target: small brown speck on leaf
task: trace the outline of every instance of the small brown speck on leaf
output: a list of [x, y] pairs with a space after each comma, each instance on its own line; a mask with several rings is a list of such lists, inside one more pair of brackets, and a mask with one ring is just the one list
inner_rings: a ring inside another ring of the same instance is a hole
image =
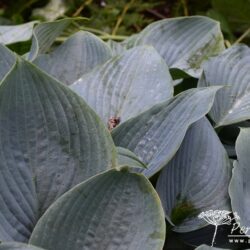
[[113, 128], [114, 129], [118, 124], [119, 126], [120, 121], [120, 117], [111, 117], [108, 122], [108, 128], [110, 132]]

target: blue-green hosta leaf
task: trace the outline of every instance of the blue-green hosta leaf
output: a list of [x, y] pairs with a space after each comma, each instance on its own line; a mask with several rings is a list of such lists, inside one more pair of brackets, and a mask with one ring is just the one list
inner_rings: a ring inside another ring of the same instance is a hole
[[164, 244], [165, 234], [165, 226], [164, 213], [160, 201], [156, 192], [149, 181], [143, 175], [130, 173], [125, 169], [120, 171], [111, 170], [103, 174], [98, 175], [80, 184], [69, 191], [61, 197], [50, 207], [39, 221], [31, 236], [30, 243], [51, 250], [57, 249], [72, 250], [86, 249], [97, 250], [123, 249], [130, 250], [162, 250]]
[[145, 164], [141, 161], [138, 158], [134, 153], [129, 150], [125, 148], [119, 147], [117, 147], [118, 160], [117, 161], [118, 165], [122, 166], [125, 165], [130, 166], [128, 167], [143, 168], [147, 168]]
[[227, 86], [217, 93], [213, 107], [210, 112], [211, 117], [215, 121], [217, 126], [229, 125], [230, 124], [246, 120], [250, 118], [250, 48], [244, 45], [237, 45], [228, 49], [218, 56], [210, 59], [203, 66], [204, 72], [199, 82], [199, 86], [212, 86], [216, 85]]
[[[240, 218], [236, 218], [237, 222], [243, 227], [244, 226], [250, 228], [250, 220], [249, 216], [250, 208], [250, 184], [249, 180], [250, 176], [250, 170], [249, 166], [250, 160], [250, 128], [241, 128], [240, 133], [236, 141], [236, 145], [237, 161], [234, 161], [233, 173], [229, 188], [229, 192], [231, 199], [231, 203], [233, 212], [237, 212]], [[249, 231], [245, 233], [249, 235]]]
[[54, 51], [48, 55], [44, 55], [38, 56], [34, 63], [48, 73], [64, 83], [69, 85], [77, 80], [84, 74], [88, 72], [98, 65], [103, 63], [112, 57], [112, 52], [110, 48], [101, 40], [97, 37], [88, 32], [80, 31], [73, 35]]
[[7, 48], [4, 45], [0, 44], [0, 82], [4, 77], [11, 69], [15, 62], [15, 55]]
[[63, 19], [51, 22], [47, 22], [41, 23], [36, 26], [33, 31], [32, 44], [31, 49], [27, 57], [30, 61], [33, 61], [39, 54], [43, 54], [47, 52], [50, 47], [53, 43], [56, 38], [61, 34], [63, 30], [69, 26], [74, 19], [75, 18], [66, 18], [64, 19]]
[[111, 40], [110, 39], [107, 43], [111, 49], [112, 51], [112, 55], [115, 56], [123, 54], [126, 50], [126, 47], [121, 43]]
[[209, 111], [213, 103], [214, 97], [218, 87], [214, 87], [212, 88], [206, 88], [192, 89], [182, 93], [172, 99], [161, 104], [156, 105], [147, 111], [131, 119], [114, 129], [112, 135], [116, 145], [127, 148], [136, 154], [140, 160], [147, 164], [147, 169], [143, 170], [143, 173], [148, 176], [151, 176], [161, 169], [167, 164], [177, 151], [182, 141], [189, 126], [202, 117]]
[[228, 250], [230, 249], [221, 248], [211, 247], [207, 245], [202, 245], [194, 249], [197, 250]]
[[26, 241], [29, 237], [32, 230], [39, 216], [62, 194], [67, 191], [73, 186], [102, 171], [112, 168], [116, 157], [116, 151], [110, 134], [97, 116], [82, 99], [64, 85], [47, 75], [30, 63], [18, 58], [15, 65], [0, 86], [0, 240]]
[[32, 21], [34, 22], [31, 22], [19, 25], [6, 25], [0, 26], [0, 43], [6, 45], [30, 40], [32, 36], [33, 28], [36, 23], [39, 23], [36, 21]]
[[232, 157], [236, 157], [235, 145], [234, 147], [234, 145], [230, 145], [224, 144], [224, 148], [226, 149], [228, 156], [232, 158]]
[[111, 59], [101, 66], [92, 71], [88, 74], [84, 75], [75, 83], [71, 87], [74, 91], [84, 98], [89, 105], [93, 108], [106, 124], [107, 124], [112, 117], [119, 117], [121, 123], [150, 108], [157, 103], [162, 102], [172, 97], [173, 93], [173, 86], [171, 77], [166, 64], [159, 55], [152, 47], [146, 46], [141, 46], [129, 50], [122, 55]]
[[225, 150], [213, 128], [206, 118], [202, 118], [190, 127], [178, 151], [172, 160], [165, 166], [158, 179], [156, 189], [162, 201], [166, 217], [171, 224], [175, 225], [173, 230], [179, 232], [187, 232], [195, 230], [207, 225], [205, 221], [198, 218], [200, 212], [211, 210], [230, 210], [228, 187], [231, 175], [231, 165], [229, 159]]
[[5, 243], [0, 243], [0, 250], [46, 250], [42, 248], [41, 248], [31, 245], [21, 243], [17, 242], [3, 242]]
[[224, 50], [224, 46], [223, 37], [221, 32], [219, 23], [209, 18], [201, 16], [193, 16], [189, 17], [181, 17], [162, 20], [151, 24], [145, 28], [142, 32], [135, 36], [133, 36], [126, 42], [128, 47], [140, 45], [151, 45], [156, 48], [156, 49], [165, 60], [169, 67], [180, 69], [195, 77], [199, 77], [201, 73], [201, 65], [208, 57], [216, 54]]

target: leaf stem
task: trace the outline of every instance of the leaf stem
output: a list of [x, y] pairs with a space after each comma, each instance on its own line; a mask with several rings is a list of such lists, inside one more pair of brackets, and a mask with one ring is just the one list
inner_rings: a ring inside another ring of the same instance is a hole
[[124, 18], [127, 12], [131, 6], [136, 1], [134, 0], [130, 0], [130, 2], [125, 5], [121, 14], [118, 18], [115, 26], [112, 32], [112, 35], [115, 35], [116, 34], [118, 29]]
[[129, 37], [127, 36], [116, 35], [112, 35], [106, 34], [108, 35], [103, 35], [99, 37], [104, 40], [109, 40], [109, 39], [122, 41], [126, 39], [127, 38]]
[[74, 22], [73, 21], [73, 25], [80, 30], [87, 31], [100, 35], [109, 35], [109, 34], [103, 31], [93, 28], [79, 25], [78, 23]]
[[75, 17], [79, 15], [85, 7], [86, 6], [92, 3], [92, 0], [87, 0], [85, 3], [85, 0], [75, 12], [72, 16]]
[[80, 27], [81, 30], [88, 31], [96, 34], [106, 36], [104, 35], [109, 35], [109, 34], [100, 30], [88, 27], [87, 27], [83, 26], [85, 27]]
[[234, 42], [234, 44], [238, 44], [239, 43], [246, 37], [250, 34], [250, 27]]
[[151, 9], [147, 9], [146, 11], [151, 14], [158, 18], [163, 19], [167, 18], [167, 17], [159, 13], [155, 10]]
[[187, 0], [181, 0], [182, 6], [183, 4], [184, 15], [186, 16], [190, 15], [189, 14], [187, 3]]
[[[114, 35], [105, 34], [105, 35], [98, 36], [101, 38], [99, 39], [105, 40], [109, 40], [109, 39], [113, 40], [122, 41], [126, 39], [128, 37], [126, 36], [120, 36], [116, 35], [112, 36]], [[61, 36], [57, 38], [56, 41], [57, 42], [63, 42], [69, 38], [66, 36]]]
[[231, 44], [229, 40], [224, 40], [224, 41], [226, 48], [230, 48], [231, 46]]

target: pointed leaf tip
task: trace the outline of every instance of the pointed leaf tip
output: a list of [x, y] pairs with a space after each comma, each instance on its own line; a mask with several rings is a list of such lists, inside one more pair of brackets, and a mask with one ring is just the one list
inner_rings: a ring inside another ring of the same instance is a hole
[[116, 145], [122, 147], [127, 148], [136, 154], [143, 163], [147, 164], [148, 169], [141, 170], [145, 175], [150, 177], [164, 167], [174, 155], [177, 151], [182, 141], [189, 126], [204, 116], [209, 111], [212, 106], [215, 95], [220, 88], [221, 87], [214, 87], [210, 88], [205, 88], [191, 89], [182, 93], [166, 102], [153, 106], [152, 108], [133, 118], [120, 125], [111, 132]]
[[[116, 160], [116, 150], [110, 134], [93, 110], [78, 96], [67, 87], [49, 76], [32, 64], [19, 56], [15, 64], [0, 86], [0, 178], [0, 199], [4, 201], [0, 203], [0, 240], [5, 240], [27, 241], [35, 224], [39, 218], [56, 199], [75, 185], [101, 172], [114, 167]], [[17, 233], [16, 227], [20, 229]]]

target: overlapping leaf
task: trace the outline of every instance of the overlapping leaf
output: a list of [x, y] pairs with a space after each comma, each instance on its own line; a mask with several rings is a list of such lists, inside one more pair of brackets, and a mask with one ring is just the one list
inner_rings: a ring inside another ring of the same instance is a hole
[[38, 24], [34, 29], [33, 32], [32, 44], [30, 52], [27, 57], [30, 61], [32, 61], [40, 54], [46, 53], [55, 40], [61, 33], [65, 28], [69, 26], [74, 19], [72, 18], [67, 18], [63, 19], [51, 22], [46, 22]]
[[[250, 128], [241, 128], [240, 133], [236, 141], [236, 145], [237, 161], [234, 161], [234, 165], [232, 179], [230, 183], [229, 189], [229, 193], [231, 198], [232, 210], [240, 216], [236, 220], [241, 227], [250, 227], [250, 220], [249, 216], [250, 208], [250, 185], [249, 181], [250, 175], [250, 170], [249, 166], [250, 160]], [[247, 231], [246, 234], [250, 234]]]
[[156, 188], [161, 199], [165, 212], [166, 218], [176, 226], [172, 229], [179, 232], [187, 232], [196, 230], [206, 225], [206, 222], [198, 218], [198, 213], [210, 210], [230, 210], [228, 187], [231, 175], [231, 167], [229, 159], [225, 150], [214, 130], [206, 118], [202, 118], [191, 126], [188, 131], [179, 150], [174, 157], [164, 168], [159, 177]]
[[117, 164], [122, 166], [125, 165], [132, 167], [139, 168], [146, 168], [146, 165], [138, 159], [136, 155], [132, 152], [129, 150], [125, 148], [119, 147], [117, 147], [118, 160], [116, 161], [119, 163]]
[[37, 21], [35, 21], [19, 25], [6, 25], [0, 26], [0, 43], [6, 45], [30, 40], [32, 37], [32, 44], [31, 49], [27, 56], [28, 59], [32, 61], [40, 54], [46, 53], [54, 41], [61, 33], [64, 29], [72, 23], [72, 21], [77, 20], [77, 18], [64, 18], [66, 19], [56, 20], [58, 21], [40, 23]]
[[67, 87], [50, 77], [28, 62], [18, 58], [17, 62], [0, 86], [0, 240], [7, 240], [26, 241], [39, 217], [55, 199], [76, 184], [94, 175], [112, 167], [116, 157], [114, 144], [108, 131], [97, 116], [84, 101]]
[[116, 145], [127, 148], [136, 154], [140, 160], [147, 164], [147, 169], [143, 170], [143, 173], [148, 176], [151, 176], [165, 166], [171, 159], [177, 151], [182, 141], [189, 126], [202, 117], [209, 111], [213, 103], [215, 94], [218, 89], [216, 86], [211, 88], [206, 88], [192, 89], [182, 93], [170, 100], [158, 105], [156, 105], [147, 111], [131, 119], [114, 129], [112, 134]]
[[112, 51], [112, 55], [115, 56], [123, 54], [126, 50], [126, 46], [121, 43], [111, 40], [110, 39], [107, 43], [111, 49]]
[[160, 56], [152, 47], [146, 46], [142, 46], [130, 50], [126, 52], [121, 56], [115, 57], [100, 67], [85, 75], [74, 84], [71, 87], [74, 91], [84, 98], [89, 105], [95, 110], [106, 124], [113, 117], [119, 117], [120, 121], [123, 122], [130, 118], [135, 116], [144, 111], [150, 108], [155, 104], [162, 102], [172, 97], [173, 89], [172, 80], [167, 66]]
[[167, 63], [170, 68], [175, 68], [180, 69], [195, 77], [199, 77], [201, 73], [201, 65], [208, 57], [216, 54], [224, 50], [224, 46], [223, 37], [221, 32], [219, 23], [206, 17], [198, 16], [193, 16], [189, 17], [184, 17], [161, 20], [162, 21], [155, 22], [146, 27], [142, 32], [135, 36], [133, 36], [126, 41], [128, 47], [140, 45], [153, 45]]
[[4, 77], [10, 70], [13, 65], [14, 65], [15, 61], [15, 57], [13, 53], [3, 45], [1, 43], [0, 46], [0, 82]]
[[32, 21], [34, 22], [31, 22], [19, 25], [6, 25], [0, 26], [0, 43], [6, 45], [15, 43], [20, 42], [26, 41], [31, 39], [34, 25], [39, 22], [35, 21]]
[[80, 31], [73, 35], [54, 51], [51, 54], [38, 56], [34, 63], [45, 71], [64, 83], [68, 85], [72, 84], [84, 74], [88, 72], [98, 65], [103, 63], [112, 57], [112, 52], [110, 48], [101, 40], [97, 37], [88, 32], [84, 32]]
[[40, 220], [34, 230], [29, 243], [44, 247], [49, 250], [59, 249], [70, 250], [86, 249], [97, 250], [101, 249], [106, 250], [115, 249], [138, 250], [162, 250], [165, 236], [165, 226], [164, 215], [160, 201], [154, 189], [148, 180], [142, 175], [130, 173], [125, 170], [111, 170], [103, 174], [96, 176], [72, 189], [60, 198], [51, 206]]
[[21, 243], [15, 242], [6, 242], [4, 243], [0, 243], [0, 250], [44, 250], [46, 249], [39, 248], [35, 246]]
[[227, 86], [219, 91], [215, 99], [215, 101], [210, 113], [211, 117], [215, 121], [217, 126], [221, 126], [239, 122], [250, 118], [250, 49], [244, 45], [237, 45], [228, 49], [218, 56], [211, 59], [203, 65], [204, 73], [199, 83], [199, 86], [212, 86], [216, 85]]

